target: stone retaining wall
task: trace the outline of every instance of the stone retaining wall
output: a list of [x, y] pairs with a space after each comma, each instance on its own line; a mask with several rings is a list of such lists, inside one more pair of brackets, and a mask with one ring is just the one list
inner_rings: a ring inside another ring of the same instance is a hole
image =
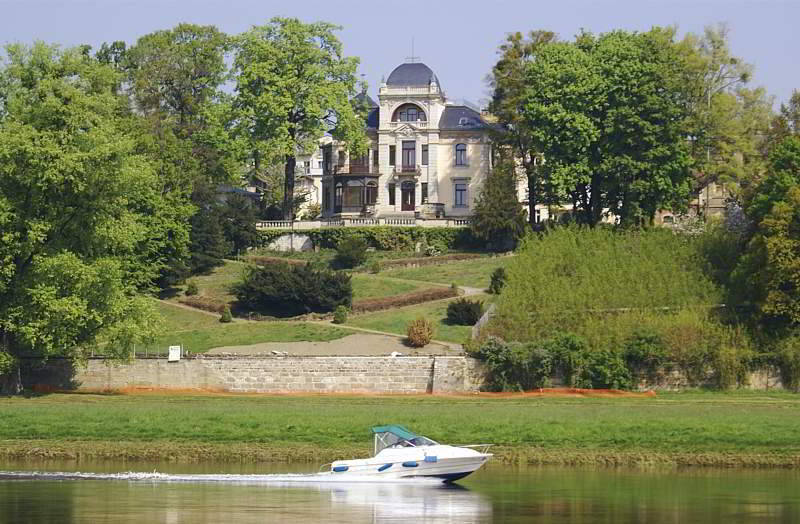
[[69, 374], [66, 362], [51, 362], [46, 368], [30, 375], [25, 386], [42, 389], [71, 389], [99, 391], [133, 388], [200, 389], [235, 392], [272, 393], [292, 392], [343, 393], [392, 393], [397, 394], [456, 393], [477, 391], [483, 382], [483, 369], [479, 361], [466, 357], [249, 357], [202, 356], [169, 363], [164, 359], [138, 359], [126, 365], [100, 359], [92, 359]]

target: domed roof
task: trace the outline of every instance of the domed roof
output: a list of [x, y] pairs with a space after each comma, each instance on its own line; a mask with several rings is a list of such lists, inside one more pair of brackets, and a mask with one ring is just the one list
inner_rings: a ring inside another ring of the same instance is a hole
[[428, 86], [432, 80], [439, 84], [438, 79], [432, 70], [426, 65], [420, 62], [404, 63], [395, 68], [389, 76], [386, 82], [388, 86], [404, 87], [409, 86]]

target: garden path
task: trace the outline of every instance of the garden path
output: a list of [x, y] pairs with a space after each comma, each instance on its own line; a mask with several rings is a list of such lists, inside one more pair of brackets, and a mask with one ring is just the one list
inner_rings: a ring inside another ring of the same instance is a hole
[[272, 351], [286, 352], [290, 356], [388, 356], [393, 352], [398, 352], [407, 356], [422, 355], [454, 355], [460, 353], [460, 346], [442, 342], [433, 342], [423, 348], [410, 348], [403, 343], [403, 337], [357, 328], [347, 328], [359, 332], [335, 340], [324, 342], [273, 342], [239, 346], [228, 346], [211, 349], [205, 354], [214, 355], [226, 354], [245, 355], [272, 354]]

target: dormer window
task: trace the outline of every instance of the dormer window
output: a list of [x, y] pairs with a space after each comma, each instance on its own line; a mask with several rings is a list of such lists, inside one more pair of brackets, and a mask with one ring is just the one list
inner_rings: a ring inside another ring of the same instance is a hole
[[427, 121], [424, 111], [414, 104], [403, 104], [395, 110], [392, 121], [402, 121], [404, 122]]

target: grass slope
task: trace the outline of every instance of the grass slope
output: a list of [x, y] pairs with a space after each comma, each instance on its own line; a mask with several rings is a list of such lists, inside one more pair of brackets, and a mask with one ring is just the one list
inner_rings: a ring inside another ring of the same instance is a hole
[[303, 458], [322, 461], [341, 452], [369, 454], [371, 443], [369, 426], [396, 422], [442, 442], [460, 444], [487, 442], [498, 444], [498, 458], [533, 463], [599, 463], [669, 463], [723, 465], [800, 465], [800, 396], [782, 393], [681, 393], [650, 398], [616, 399], [441, 397], [254, 396], [66, 395], [0, 399], [0, 456], [66, 455], [73, 448], [88, 456], [201, 460], [206, 452], [212, 458]]
[[[240, 280], [245, 269], [246, 265], [240, 262], [227, 261], [217, 268], [207, 275], [199, 275], [188, 279], [197, 283], [198, 295], [211, 298], [223, 302], [231, 302], [235, 300], [235, 296], [231, 292], [231, 286]], [[416, 283], [399, 281], [392, 278], [386, 278], [376, 275], [360, 273], [352, 274], [353, 294], [354, 300], [377, 298], [411, 292], [429, 287], [425, 282]], [[185, 291], [185, 285], [181, 287], [181, 291]], [[178, 297], [173, 297], [172, 301], [176, 301]], [[387, 276], [394, 277], [393, 273]]]
[[[420, 316], [427, 318], [433, 322], [435, 327], [434, 339], [454, 343], [462, 343], [470, 336], [471, 326], [452, 325], [447, 323], [447, 316], [446, 312], [449, 301], [436, 301], [412, 306], [354, 316], [348, 319], [347, 325], [392, 333], [405, 336], [408, 323]], [[487, 307], [490, 297], [487, 295], [476, 295], [468, 298], [472, 299], [482, 299]]]
[[492, 257], [472, 260], [459, 261], [435, 266], [427, 266], [415, 268], [397, 269], [388, 270], [383, 274], [397, 278], [447, 284], [456, 283], [457, 285], [484, 289], [488, 288], [492, 272], [498, 267], [506, 267], [514, 257]]

